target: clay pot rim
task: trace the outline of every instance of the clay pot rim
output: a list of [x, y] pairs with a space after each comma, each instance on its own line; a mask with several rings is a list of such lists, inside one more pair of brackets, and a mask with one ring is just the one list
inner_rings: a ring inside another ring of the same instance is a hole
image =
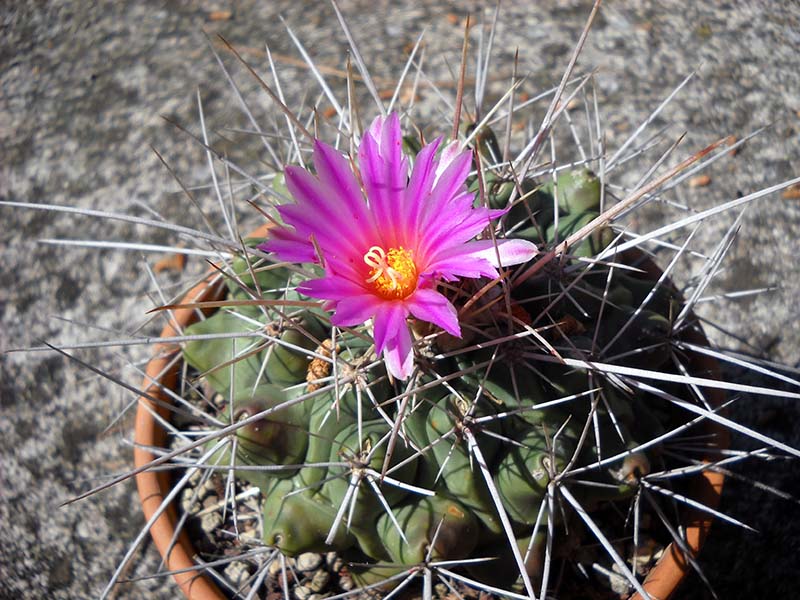
[[[136, 468], [143, 468], [156, 457], [145, 448], [162, 446], [167, 435], [152, 413], [168, 418], [168, 409], [157, 405], [150, 398], [168, 404], [172, 401], [163, 388], [176, 389], [180, 348], [178, 344], [160, 343], [154, 347], [154, 356], [147, 365], [143, 388], [149, 397], [139, 396], [135, 425], [135, 440], [134, 459]], [[196, 553], [185, 531], [176, 536], [177, 513], [172, 503], [151, 526], [150, 533], [166, 565], [188, 600], [225, 600], [224, 596], [214, 582], [200, 570], [192, 558]], [[670, 542], [662, 557], [648, 574], [643, 587], [654, 600], [666, 600], [678, 587], [690, 569], [690, 565], [679, 548]], [[150, 521], [171, 489], [169, 472], [144, 470], [135, 476], [145, 521]], [[686, 541], [694, 557], [699, 553], [711, 528], [713, 516], [695, 509], [685, 512]], [[697, 494], [696, 499], [712, 509], [718, 507], [724, 481], [723, 473], [707, 470], [692, 484]], [[209, 275], [186, 294], [181, 303], [205, 301], [221, 298], [226, 288], [219, 275]], [[175, 309], [170, 321], [162, 330], [161, 337], [170, 337], [199, 318], [194, 309]], [[705, 372], [709, 377], [719, 379], [720, 373], [717, 361], [705, 355], [695, 354], [693, 358], [698, 371]], [[718, 447], [728, 447], [729, 433], [718, 424], [707, 420], [705, 425], [708, 431], [716, 436]], [[713, 407], [724, 403], [724, 394], [720, 389], [708, 388], [708, 398]], [[686, 338], [693, 343], [704, 346], [708, 342], [700, 330], [691, 329]], [[662, 273], [653, 262], [645, 257], [641, 264], [651, 277]], [[268, 226], [262, 226], [248, 237], [265, 237]], [[711, 454], [704, 459], [710, 463], [717, 458]], [[630, 600], [642, 600], [638, 592]]]

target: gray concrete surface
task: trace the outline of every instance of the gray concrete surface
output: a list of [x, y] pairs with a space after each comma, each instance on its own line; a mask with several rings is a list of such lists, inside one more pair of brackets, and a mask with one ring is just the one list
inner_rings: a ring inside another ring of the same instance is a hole
[[[290, 93], [317, 93], [306, 71], [286, 63], [285, 56], [298, 57], [277, 17], [282, 14], [320, 64], [342, 69], [346, 42], [327, 3], [299, 2], [50, 2], [0, 4], [0, 200], [69, 205], [148, 216], [146, 206], [173, 222], [202, 225], [148, 146], [154, 145], [187, 182], [206, 183], [204, 154], [159, 117], [167, 114], [198, 132], [195, 93], [200, 88], [210, 129], [244, 124], [202, 33], [223, 33], [264, 70], [264, 42], [278, 54]], [[800, 6], [795, 2], [608, 2], [594, 27], [579, 65], [583, 73], [596, 66], [599, 100], [610, 148], [614, 149], [692, 68], [700, 74], [658, 119], [689, 133], [682, 147], [692, 150], [729, 133], [741, 137], [763, 124], [774, 124], [731, 160], [712, 169], [709, 187], [682, 189], [677, 198], [700, 209], [800, 174]], [[143, 523], [130, 482], [64, 508], [59, 504], [131, 465], [130, 418], [104, 430], [132, 396], [55, 353], [1, 354], [0, 362], [0, 598], [95, 598]], [[32, 345], [128, 336], [144, 319], [153, 289], [143, 266], [159, 256], [103, 250], [69, 249], [36, 244], [39, 238], [114, 239], [160, 243], [169, 241], [166, 233], [112, 221], [0, 207], [0, 351]], [[778, 284], [778, 291], [751, 299], [705, 307], [704, 314], [744, 337], [750, 348], [714, 332], [716, 341], [796, 366], [800, 352], [798, 253], [800, 200], [771, 196], [748, 209], [737, 244], [715, 291]], [[791, 597], [800, 589], [798, 505], [735, 481], [726, 490], [723, 508], [761, 531], [755, 535], [719, 523], [702, 562], [721, 599]], [[398, 77], [405, 57], [404, 49], [427, 26], [426, 63], [438, 79], [450, 79], [444, 57], [456, 66], [462, 30], [447, 17], [477, 6], [429, 1], [405, 3], [342, 1], [370, 68], [380, 77]], [[505, 2], [498, 34], [494, 76], [507, 82], [514, 49], [519, 46], [530, 95], [557, 82], [589, 9], [588, 2]], [[739, 421], [800, 448], [800, 410], [795, 402], [746, 397], [733, 409]], [[140, 379], [133, 368], [118, 366], [145, 359], [146, 348], [78, 352], [80, 357], [135, 383]], [[744, 465], [740, 472], [800, 495], [799, 466], [782, 462]], [[117, 587], [114, 598], [176, 598], [178, 592], [169, 579], [146, 579]], [[225, 150], [257, 170], [260, 146], [247, 136], [231, 134]], [[133, 578], [157, 571], [158, 554], [147, 545], [126, 575]], [[254, 101], [260, 119], [273, 119], [252, 81], [239, 71], [241, 87]], [[733, 219], [728, 215], [701, 232], [711, 242]], [[705, 598], [707, 593], [695, 578], [679, 597]], [[172, 292], [183, 282], [175, 275], [160, 277]], [[232, 10], [231, 19], [212, 21], [214, 10]], [[213, 195], [199, 192], [200, 202], [213, 207]], [[184, 277], [203, 268], [197, 260]], [[331, 82], [341, 91], [342, 81], [332, 75]]]

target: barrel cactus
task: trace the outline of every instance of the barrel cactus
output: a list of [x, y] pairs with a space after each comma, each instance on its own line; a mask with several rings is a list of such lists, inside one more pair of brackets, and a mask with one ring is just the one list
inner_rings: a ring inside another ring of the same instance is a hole
[[[701, 377], [683, 346], [701, 336], [680, 294], [639, 250], [619, 251], [619, 238], [603, 208], [604, 190], [597, 175], [584, 166], [521, 178], [505, 168], [494, 132], [487, 126], [467, 127], [456, 140], [425, 142], [391, 114], [375, 118], [352, 157], [318, 139], [305, 167], [289, 166], [273, 182], [271, 192], [279, 201], [268, 237], [245, 239], [245, 251], [223, 268], [228, 294], [220, 309], [184, 332], [202, 337], [184, 344], [183, 358], [225, 402], [220, 422], [238, 425], [228, 437], [206, 442], [208, 461], [260, 489], [262, 499], [263, 543], [288, 555], [334, 551], [348, 562], [351, 576], [364, 588], [387, 591], [418, 574], [449, 572], [480, 588], [502, 594], [542, 597], [553, 583], [548, 565], [585, 531], [617, 509], [623, 516], [637, 498], [643, 476], [677, 466], [662, 442], [714, 408], [712, 398], [685, 382], [689, 374]], [[641, 583], [604, 534], [596, 532], [628, 586], [646, 596]], [[652, 373], [665, 374], [659, 385], [648, 385]]]

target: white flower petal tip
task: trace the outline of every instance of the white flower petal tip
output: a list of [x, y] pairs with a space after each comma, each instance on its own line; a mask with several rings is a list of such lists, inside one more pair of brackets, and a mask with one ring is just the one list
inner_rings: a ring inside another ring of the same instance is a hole
[[392, 351], [386, 351], [384, 355], [386, 368], [395, 380], [402, 381], [406, 381], [410, 376], [413, 370], [413, 352], [401, 357], [399, 353]]
[[457, 140], [451, 142], [442, 149], [438, 164], [435, 171], [434, 188], [441, 176], [453, 162], [462, 152], [461, 142]]
[[498, 240], [498, 247], [500, 259], [500, 264], [495, 266], [501, 267], [522, 264], [529, 261], [539, 253], [536, 245], [530, 241], [519, 239]]
[[536, 245], [529, 241], [520, 239], [503, 239], [495, 241], [487, 240], [482, 240], [471, 243], [471, 247], [476, 248], [471, 252], [471, 256], [482, 258], [486, 260], [496, 268], [513, 266], [527, 262], [538, 254], [538, 250]]

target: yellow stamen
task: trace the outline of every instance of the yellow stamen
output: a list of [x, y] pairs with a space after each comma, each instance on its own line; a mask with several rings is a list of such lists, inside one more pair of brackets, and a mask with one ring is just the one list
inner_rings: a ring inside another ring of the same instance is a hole
[[387, 299], [402, 299], [407, 297], [416, 289], [417, 281], [417, 270], [411, 252], [402, 247], [392, 248], [387, 252], [380, 246], [371, 246], [363, 257], [365, 264], [371, 267], [370, 276], [365, 280], [373, 285], [376, 293]]

